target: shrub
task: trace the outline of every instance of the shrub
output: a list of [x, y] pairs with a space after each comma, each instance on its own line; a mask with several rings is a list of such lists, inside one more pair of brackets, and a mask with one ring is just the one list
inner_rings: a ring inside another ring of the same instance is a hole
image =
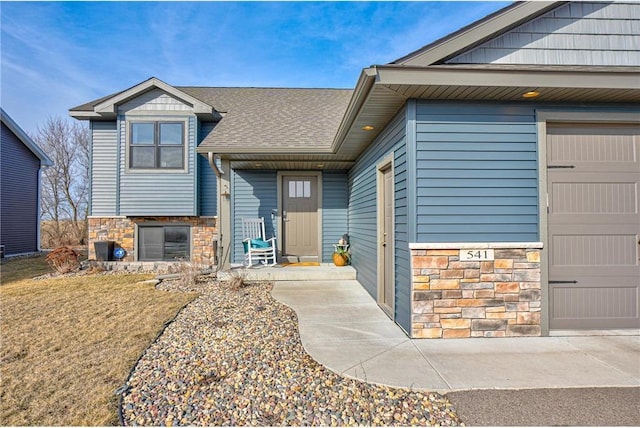
[[46, 256], [46, 261], [53, 269], [62, 274], [68, 273], [78, 269], [80, 265], [79, 260], [80, 254], [70, 247], [66, 246], [62, 246], [55, 249]]
[[181, 275], [178, 280], [181, 286], [185, 287], [189, 287], [193, 286], [197, 283], [199, 278], [202, 274], [200, 267], [196, 264], [192, 262], [187, 259], [182, 259], [177, 267], [176, 272]]
[[247, 285], [245, 281], [246, 279], [246, 273], [242, 271], [231, 271], [230, 276], [228, 280], [228, 285], [230, 289], [236, 291], [243, 287]]

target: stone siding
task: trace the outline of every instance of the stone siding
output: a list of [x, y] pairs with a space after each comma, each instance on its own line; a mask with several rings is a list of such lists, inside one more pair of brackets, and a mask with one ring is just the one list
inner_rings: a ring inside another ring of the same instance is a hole
[[443, 244], [441, 249], [435, 244], [411, 244], [412, 282], [412, 326], [411, 337], [416, 338], [446, 338], [540, 336], [541, 298], [540, 265], [541, 243], [519, 247], [500, 248], [499, 244], [473, 244], [465, 248], [492, 248], [495, 259], [484, 261], [460, 261], [460, 248], [452, 248], [451, 244]]
[[197, 264], [205, 266], [215, 266], [215, 257], [213, 243], [217, 236], [217, 219], [212, 217], [89, 217], [88, 232], [89, 236], [88, 255], [89, 260], [95, 260], [95, 254], [94, 241], [114, 241], [116, 247], [121, 247], [127, 252], [123, 261], [133, 262], [135, 254], [135, 224], [140, 225], [151, 222], [159, 224], [170, 224], [175, 223], [191, 225], [191, 261]]

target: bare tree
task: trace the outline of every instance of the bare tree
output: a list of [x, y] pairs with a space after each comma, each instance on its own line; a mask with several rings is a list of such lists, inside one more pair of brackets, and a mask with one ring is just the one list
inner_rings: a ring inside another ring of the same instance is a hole
[[54, 165], [44, 170], [41, 183], [42, 195], [41, 203], [43, 220], [51, 224], [42, 231], [47, 234], [48, 242], [55, 246], [66, 244], [85, 244], [87, 239], [87, 224], [89, 188], [90, 154], [89, 156], [91, 134], [87, 126], [76, 122], [72, 124], [64, 119], [57, 117], [48, 119], [42, 127], [38, 126], [37, 133], [34, 139], [53, 161]]

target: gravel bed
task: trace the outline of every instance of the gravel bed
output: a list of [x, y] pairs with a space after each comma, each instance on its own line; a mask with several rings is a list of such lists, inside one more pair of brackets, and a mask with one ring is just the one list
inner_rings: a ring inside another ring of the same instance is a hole
[[[202, 295], [186, 307], [146, 351], [133, 370], [122, 398], [122, 414], [125, 425], [197, 425], [266, 426], [429, 425], [461, 425], [448, 399], [439, 394], [373, 385], [335, 374], [311, 358], [302, 347], [298, 333], [296, 312], [271, 298], [269, 284], [259, 283], [236, 289], [214, 281], [194, 286]], [[171, 289], [171, 282], [163, 282], [158, 288]], [[187, 291], [183, 285], [177, 291]]]

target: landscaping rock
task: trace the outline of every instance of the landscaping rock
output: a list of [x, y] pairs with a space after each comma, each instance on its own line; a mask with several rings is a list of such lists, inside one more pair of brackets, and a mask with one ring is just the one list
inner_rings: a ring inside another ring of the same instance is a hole
[[[322, 366], [306, 353], [301, 344], [295, 312], [271, 298], [269, 284], [262, 283], [234, 289], [214, 281], [197, 286], [202, 295], [184, 309], [142, 356], [127, 383], [129, 390], [123, 394], [122, 408], [125, 425], [234, 425], [285, 426], [316, 425], [329, 426], [376, 425], [460, 425], [449, 400], [436, 393], [372, 385], [336, 374]], [[170, 282], [164, 281], [158, 286], [171, 287]]]

